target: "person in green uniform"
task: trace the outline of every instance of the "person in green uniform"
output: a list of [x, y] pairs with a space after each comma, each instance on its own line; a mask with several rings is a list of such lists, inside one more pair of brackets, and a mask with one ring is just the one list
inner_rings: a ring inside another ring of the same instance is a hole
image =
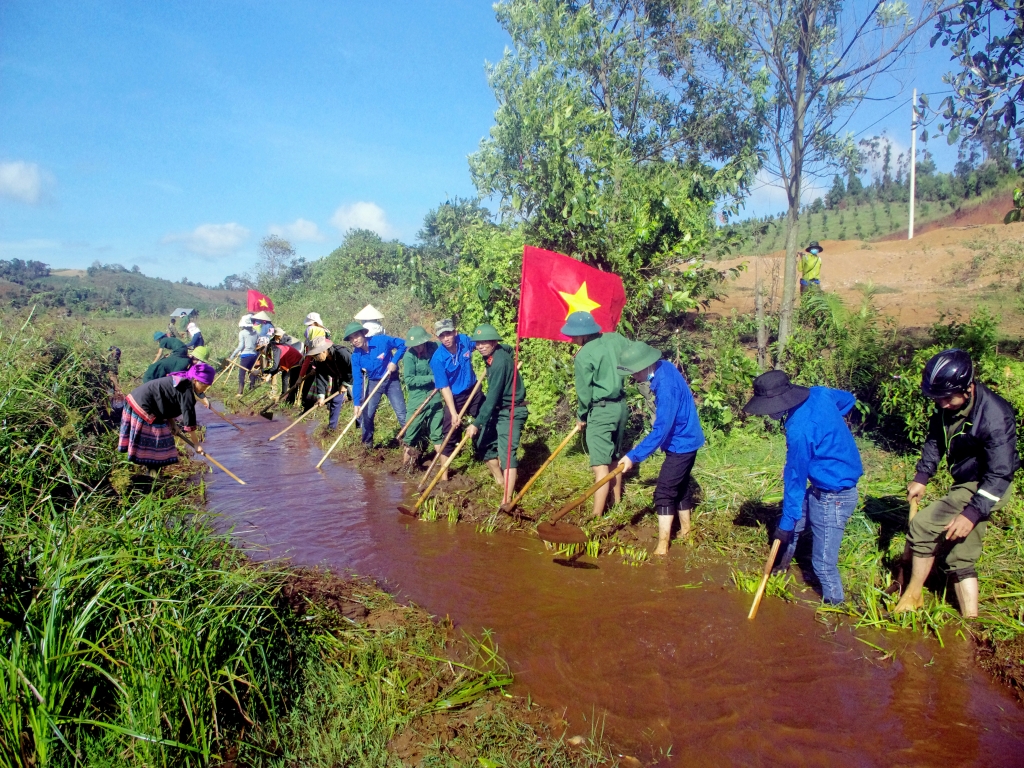
[[141, 378], [143, 383], [156, 379], [162, 378], [168, 375], [185, 371], [197, 361], [207, 363], [209, 358], [207, 347], [198, 347], [189, 354], [183, 357], [173, 354], [160, 359], [149, 366]]
[[[479, 436], [476, 442], [477, 455], [487, 464], [499, 486], [504, 488], [503, 504], [509, 502], [514, 494], [517, 477], [517, 453], [522, 429], [528, 414], [525, 398], [525, 384], [520, 376], [515, 376], [515, 392], [513, 393], [515, 366], [511, 348], [500, 343], [501, 337], [493, 326], [487, 323], [478, 325], [471, 336], [477, 352], [483, 357], [487, 368], [488, 390], [482, 406], [467, 430], [472, 438]], [[513, 399], [515, 403], [514, 418], [511, 412]], [[511, 446], [509, 440], [511, 430]]]
[[161, 331], [156, 331], [153, 335], [154, 340], [158, 345], [157, 353], [152, 362], [155, 363], [163, 357], [165, 352], [172, 356], [176, 356], [184, 358], [188, 357], [187, 345], [176, 337], [172, 337]]
[[440, 396], [434, 393], [434, 375], [430, 364], [431, 358], [438, 348], [437, 343], [432, 341], [429, 333], [422, 326], [415, 326], [408, 331], [406, 338], [407, 352], [403, 359], [403, 373], [407, 391], [407, 409], [412, 413], [433, 393], [432, 399], [408, 427], [403, 440], [404, 444], [403, 465], [413, 460], [413, 449], [425, 439], [438, 450], [443, 439], [444, 402]]
[[[581, 346], [574, 359], [575, 384], [577, 399], [577, 417], [581, 428], [585, 427], [585, 438], [591, 466], [597, 482], [604, 478], [621, 456], [621, 450], [628, 414], [622, 378], [617, 370], [618, 357], [631, 343], [617, 332], [603, 333], [590, 312], [578, 311], [570, 314], [561, 330], [562, 334], [571, 338], [571, 342]], [[623, 483], [621, 474], [613, 482], [600, 488], [593, 496], [593, 515], [598, 518], [605, 509], [610, 487], [616, 504], [621, 501]]]

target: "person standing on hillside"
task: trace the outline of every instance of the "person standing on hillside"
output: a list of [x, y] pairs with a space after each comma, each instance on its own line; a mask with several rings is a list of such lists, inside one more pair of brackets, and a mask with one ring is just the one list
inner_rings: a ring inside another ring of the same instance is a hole
[[[446, 436], [455, 425], [456, 429], [442, 454], [450, 457], [460, 437], [461, 427], [458, 414], [467, 403], [477, 381], [472, 365], [472, 355], [476, 346], [468, 335], [458, 333], [453, 319], [447, 318], [435, 322], [435, 334], [442, 344], [432, 356], [430, 364], [434, 375], [435, 387], [439, 390], [445, 405], [443, 423], [443, 431]], [[478, 391], [465, 411], [473, 418], [477, 415], [484, 399], [483, 394]], [[447, 482], [448, 476], [446, 471], [442, 478]]]
[[[513, 496], [517, 480], [517, 455], [522, 429], [528, 416], [528, 409], [525, 400], [525, 382], [517, 374], [511, 348], [500, 343], [501, 337], [493, 326], [485, 323], [477, 326], [471, 337], [487, 368], [488, 391], [479, 411], [467, 429], [471, 439], [479, 435], [476, 445], [477, 456], [487, 465], [499, 486], [504, 489], [503, 504], [509, 502]], [[513, 417], [512, 410], [513, 401], [515, 405]]]
[[236, 360], [239, 366], [238, 385], [238, 392], [236, 397], [241, 398], [244, 392], [246, 375], [249, 374], [250, 382], [250, 389], [255, 388], [256, 377], [250, 374], [257, 357], [256, 343], [258, 339], [258, 335], [252, 323], [252, 314], [246, 314], [241, 317], [238, 324], [240, 329], [238, 337], [238, 344], [229, 357]]
[[820, 254], [824, 251], [817, 241], [812, 241], [805, 250], [798, 263], [800, 274], [800, 289], [801, 295], [811, 288], [820, 289], [820, 276], [822, 261]]
[[331, 332], [323, 324], [320, 314], [316, 312], [309, 312], [304, 321], [304, 353], [308, 353], [313, 344], [320, 338], [331, 338]]
[[158, 344], [158, 351], [152, 362], [156, 363], [163, 357], [165, 352], [170, 356], [182, 357], [187, 359], [188, 354], [187, 345], [176, 337], [172, 337], [163, 332], [157, 331], [153, 334], [154, 341]]
[[[406, 352], [405, 342], [401, 339], [383, 335], [368, 337], [366, 329], [358, 322], [352, 322], [345, 329], [345, 340], [353, 344], [352, 362], [353, 372], [353, 400], [356, 418], [360, 418], [363, 445], [371, 448], [373, 444], [375, 414], [381, 398], [386, 395], [394, 411], [400, 427], [405, 425], [406, 409], [404, 397], [397, 372], [399, 363]], [[386, 380], [380, 389], [373, 391], [381, 380]], [[363, 372], [366, 376], [365, 394], [363, 390]]]
[[908, 542], [913, 555], [911, 579], [893, 613], [923, 608], [923, 587], [937, 557], [944, 555], [947, 573], [956, 579], [954, 587], [962, 616], [975, 619], [978, 615], [979, 587], [976, 564], [982, 553], [982, 543], [991, 513], [1003, 507], [1012, 494], [1014, 474], [1021, 464], [1017, 449], [1016, 414], [1010, 404], [974, 378], [973, 362], [967, 353], [958, 349], [948, 349], [932, 357], [925, 366], [922, 377], [922, 394], [936, 403], [914, 479], [908, 486], [908, 502], [919, 502], [944, 455], [954, 484], [945, 495], [919, 512], [909, 523]]
[[621, 376], [631, 375], [635, 383], [648, 382], [655, 401], [655, 417], [650, 431], [644, 439], [617, 462], [625, 472], [648, 458], [659, 448], [666, 454], [654, 491], [653, 500], [659, 523], [659, 537], [655, 555], [667, 555], [673, 518], [678, 514], [681, 529], [689, 530], [694, 506], [692, 472], [697, 452], [706, 442], [692, 394], [684, 376], [669, 362], [662, 359], [661, 352], [642, 342], [633, 342], [619, 355], [617, 369]]
[[[407, 408], [413, 413], [434, 391], [434, 376], [430, 362], [439, 345], [431, 340], [428, 333], [422, 326], [415, 326], [408, 331], [406, 338], [407, 352], [403, 359], [403, 376], [407, 391]], [[404, 436], [403, 465], [413, 460], [413, 449], [425, 439], [438, 450], [443, 439], [444, 402], [440, 396], [433, 395], [432, 399], [408, 427]]]
[[[303, 360], [300, 375], [300, 381], [312, 369], [312, 381], [309, 392], [316, 400], [318, 404], [322, 404], [332, 395], [341, 392], [343, 387], [352, 385], [353, 369], [351, 354], [345, 347], [333, 343], [326, 335], [316, 339]], [[344, 400], [344, 393], [327, 402], [329, 418], [328, 428], [331, 432], [336, 429]]]
[[783, 513], [774, 535], [780, 542], [779, 554], [774, 567], [774, 572], [785, 572], [793, 556], [801, 533], [810, 525], [813, 539], [812, 566], [821, 586], [824, 603], [835, 606], [843, 602], [844, 594], [838, 566], [838, 555], [845, 528], [858, 503], [858, 482], [863, 470], [859, 452], [844, 417], [855, 406], [856, 398], [851, 393], [824, 387], [805, 387], [793, 385], [783, 371], [773, 370], [759, 376], [753, 381], [754, 395], [744, 408], [745, 413], [769, 416], [784, 423], [787, 450], [784, 477]]
[[[617, 332], [603, 333], [590, 312], [578, 311], [570, 314], [560, 332], [580, 347], [574, 358], [575, 386], [577, 398], [577, 416], [580, 426], [586, 428], [585, 437], [591, 468], [597, 482], [605, 477], [619, 458], [628, 415], [622, 378], [617, 369], [619, 356], [631, 343]], [[593, 517], [600, 517], [606, 506], [610, 486], [605, 484], [593, 495]], [[621, 500], [623, 476], [619, 475], [610, 485], [616, 505]], [[684, 538], [689, 532], [689, 524], [680, 529], [679, 536]]]
[[[205, 363], [198, 362], [186, 371], [146, 382], [133, 390], [126, 398], [119, 432], [118, 451], [127, 454], [130, 461], [147, 468], [151, 477], [158, 477], [160, 468], [178, 462], [178, 455], [174, 440], [174, 419], [182, 417], [185, 432], [197, 429], [195, 406], [197, 397], [201, 397], [214, 378], [213, 368]], [[197, 446], [197, 452], [203, 454], [202, 446]]]

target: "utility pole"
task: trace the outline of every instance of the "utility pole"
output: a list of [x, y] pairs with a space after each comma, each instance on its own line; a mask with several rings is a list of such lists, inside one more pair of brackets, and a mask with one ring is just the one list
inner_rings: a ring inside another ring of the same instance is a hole
[[916, 87], [913, 92], [912, 107], [912, 131], [910, 157], [909, 207], [909, 217], [908, 240], [913, 239], [914, 235], [915, 202], [916, 182], [916, 138], [918, 114], [916, 109], [917, 95]]

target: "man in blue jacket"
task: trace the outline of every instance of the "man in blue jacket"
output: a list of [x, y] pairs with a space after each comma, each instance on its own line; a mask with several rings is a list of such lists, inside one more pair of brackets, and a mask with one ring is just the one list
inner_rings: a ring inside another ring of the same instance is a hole
[[823, 387], [805, 387], [793, 385], [783, 371], [773, 370], [759, 376], [753, 381], [754, 395], [744, 408], [745, 413], [767, 416], [783, 422], [787, 447], [784, 481], [783, 513], [774, 535], [780, 542], [780, 553], [774, 572], [785, 572], [794, 554], [800, 534], [810, 525], [813, 539], [812, 566], [821, 586], [824, 603], [832, 605], [842, 603], [844, 596], [838, 565], [838, 555], [846, 524], [858, 504], [857, 484], [863, 472], [860, 456], [852, 435], [843, 417], [853, 408], [856, 398], [850, 393]]
[[[366, 329], [359, 322], [351, 322], [344, 330], [344, 340], [352, 342], [354, 349], [351, 356], [353, 376], [353, 400], [356, 417], [361, 419], [362, 444], [371, 448], [373, 443], [375, 413], [382, 396], [387, 395], [400, 426], [404, 426], [406, 419], [406, 410], [404, 396], [397, 372], [399, 362], [405, 354], [406, 346], [402, 339], [381, 335], [368, 337]], [[375, 389], [382, 379], [387, 379], [380, 389]], [[364, 394], [364, 371], [366, 378]]]
[[689, 532], [694, 490], [691, 475], [698, 449], [704, 445], [705, 440], [692, 394], [686, 381], [674, 365], [662, 359], [659, 351], [642, 342], [633, 342], [619, 357], [618, 370], [621, 375], [631, 375], [635, 383], [649, 382], [655, 401], [655, 416], [651, 430], [639, 444], [619, 460], [618, 464], [626, 471], [645, 460], [660, 448], [666, 454], [653, 495], [653, 499], [659, 523], [659, 540], [654, 555], [667, 555], [673, 519], [678, 512], [681, 534], [685, 536]]
[[[472, 358], [476, 343], [467, 335], [457, 332], [453, 319], [447, 318], [435, 322], [435, 334], [442, 343], [431, 357], [430, 366], [434, 376], [435, 387], [439, 390], [444, 403], [443, 432], [446, 437], [454, 425], [457, 429], [445, 447], [443, 455], [450, 456], [460, 438], [461, 428], [458, 422], [458, 413], [465, 406], [477, 382], [477, 378], [472, 366]], [[472, 417], [477, 417], [484, 400], [484, 394], [478, 390], [466, 412]], [[447, 470], [442, 479], [448, 480]]]

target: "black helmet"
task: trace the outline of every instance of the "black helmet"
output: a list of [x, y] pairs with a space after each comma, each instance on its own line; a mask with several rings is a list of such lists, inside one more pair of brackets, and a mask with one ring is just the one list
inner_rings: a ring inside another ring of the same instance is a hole
[[947, 349], [930, 358], [924, 369], [922, 377], [922, 393], [929, 398], [940, 398], [968, 391], [973, 379], [973, 365], [969, 354], [959, 349]]

